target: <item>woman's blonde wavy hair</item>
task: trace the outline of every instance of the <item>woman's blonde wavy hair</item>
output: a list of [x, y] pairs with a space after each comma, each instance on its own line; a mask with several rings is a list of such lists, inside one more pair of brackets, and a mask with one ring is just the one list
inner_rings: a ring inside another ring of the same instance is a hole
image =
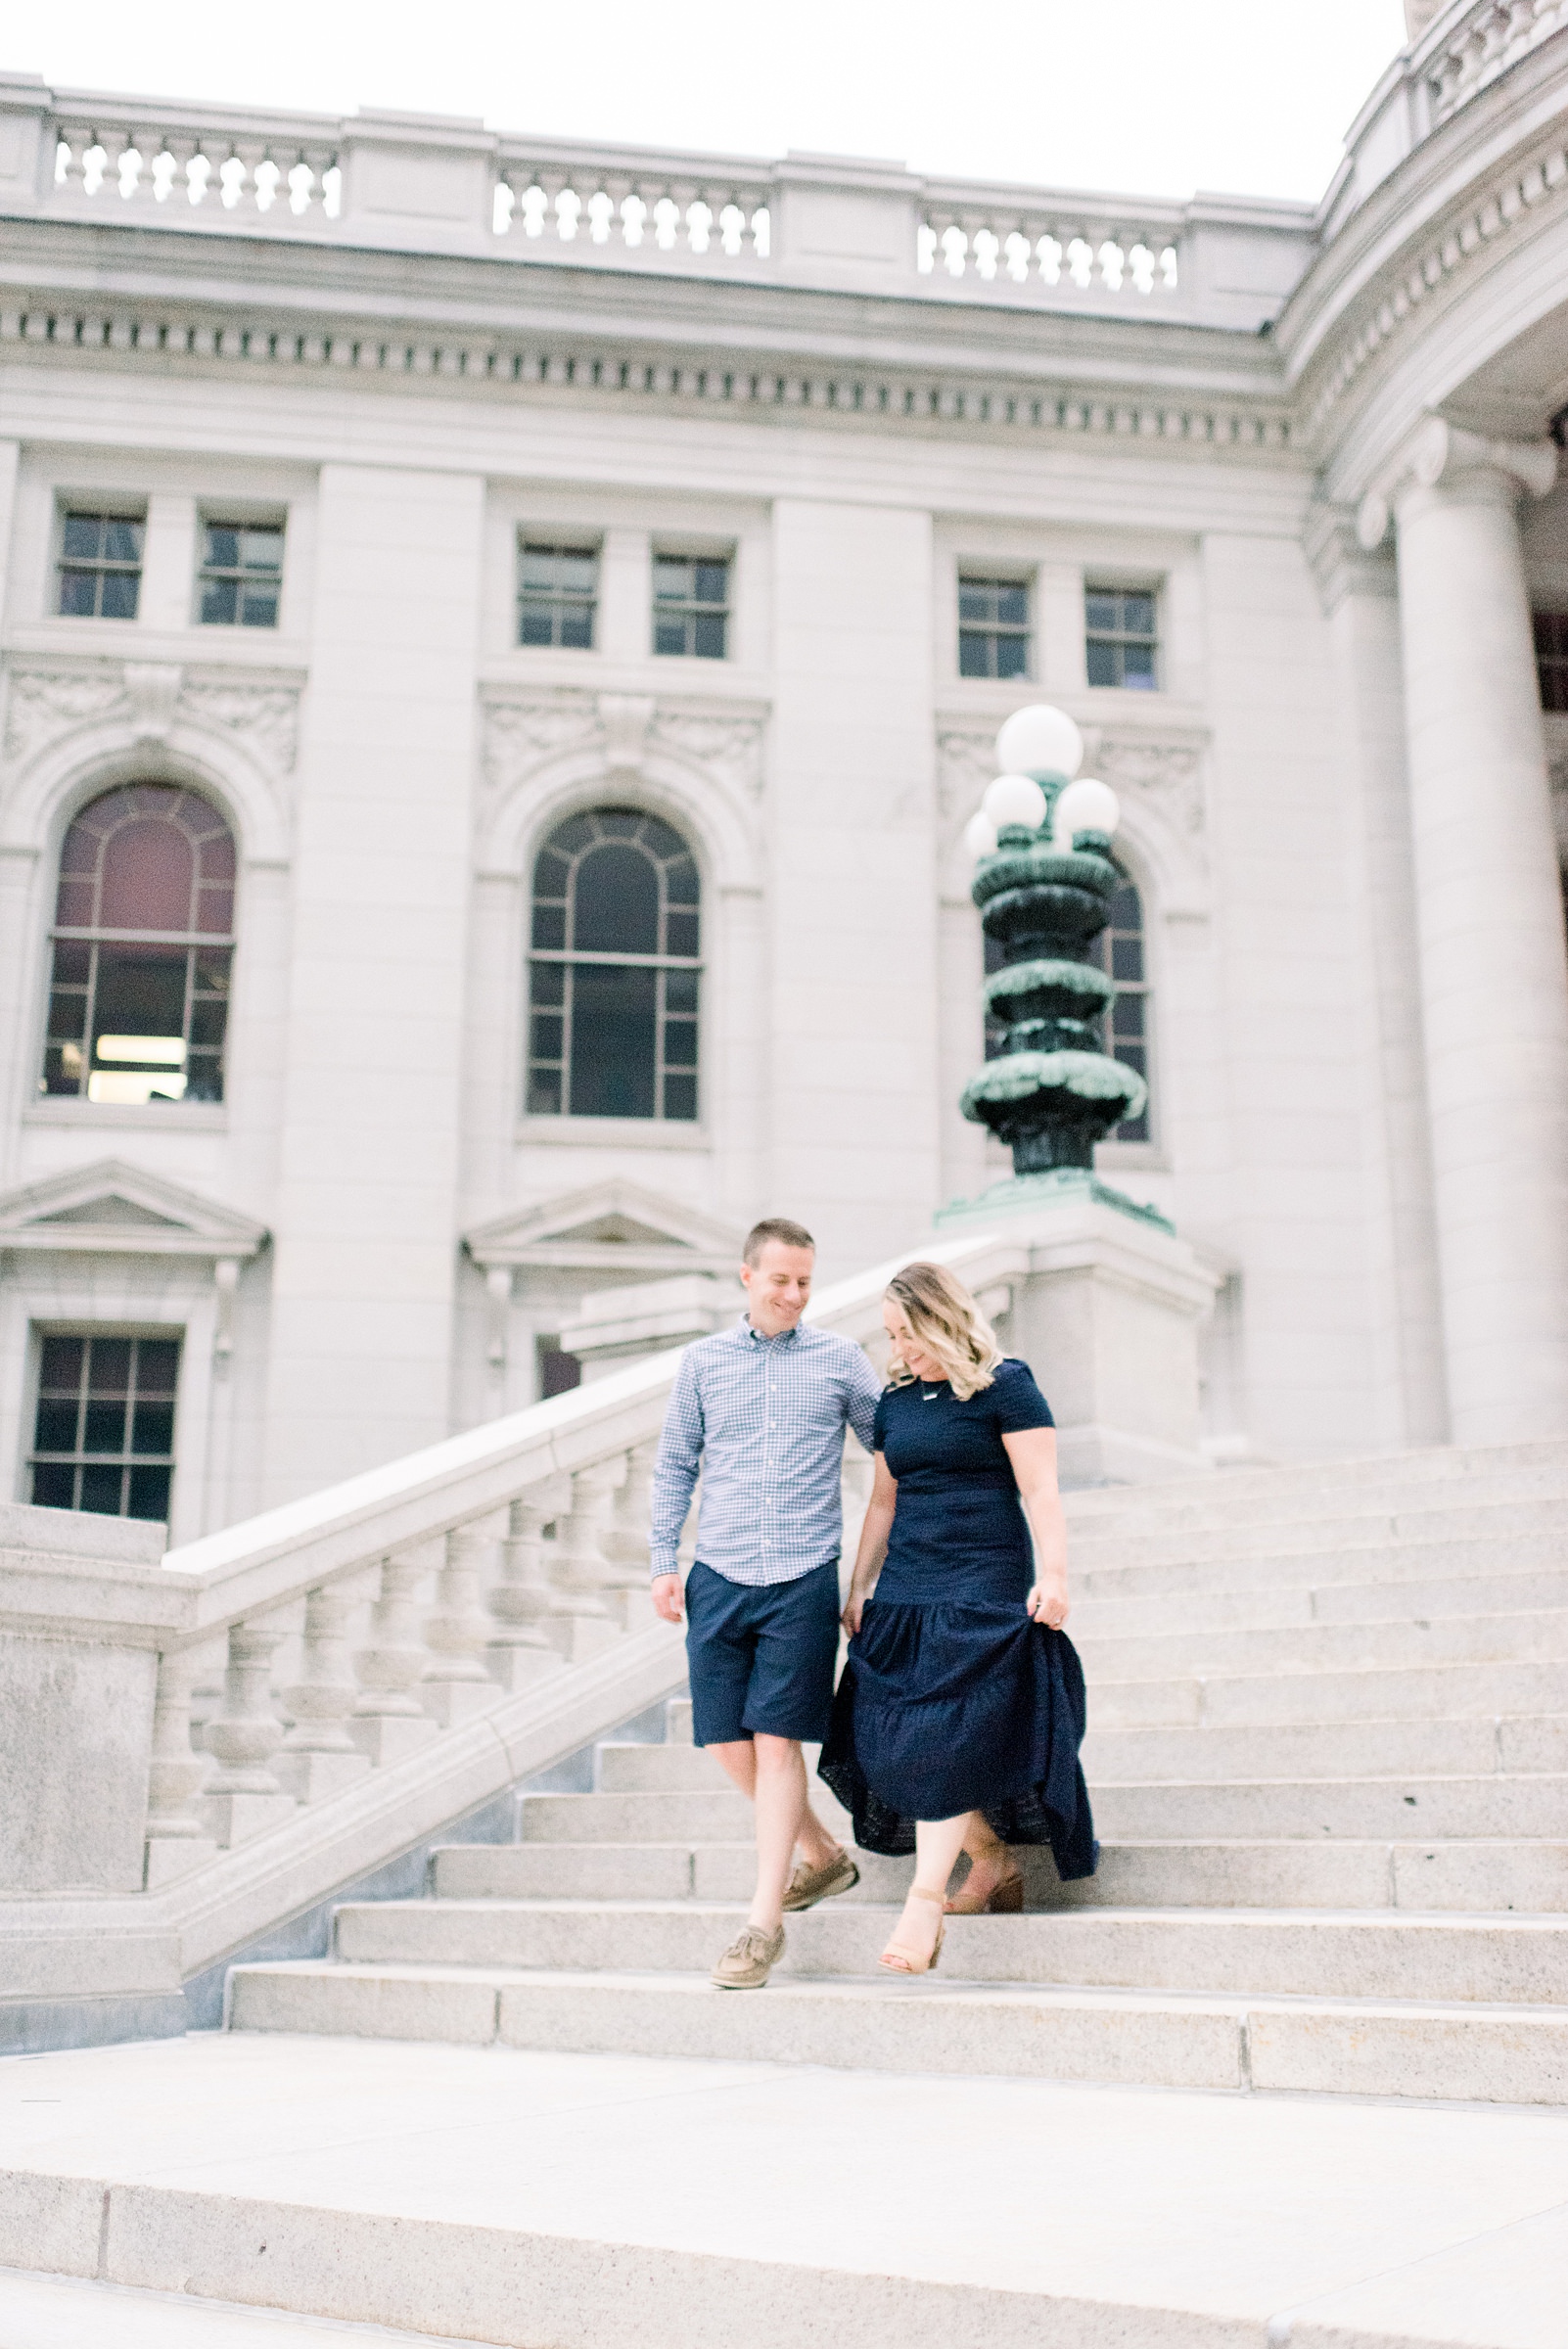
[[[888, 1284], [885, 1295], [901, 1309], [917, 1346], [938, 1360], [956, 1397], [963, 1401], [990, 1386], [1004, 1357], [993, 1332], [969, 1289], [941, 1265], [919, 1260], [902, 1267]], [[895, 1351], [888, 1364], [889, 1385], [897, 1388], [912, 1382], [915, 1376]]]

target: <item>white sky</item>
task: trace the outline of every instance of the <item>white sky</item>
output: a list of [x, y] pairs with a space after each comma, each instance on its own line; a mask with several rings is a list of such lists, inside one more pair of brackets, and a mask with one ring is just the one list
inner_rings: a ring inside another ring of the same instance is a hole
[[407, 0], [264, 0], [248, 8], [214, 0], [74, 0], [60, 9], [16, 12], [0, 62], [61, 85], [346, 113], [365, 105], [481, 116], [499, 129], [770, 156], [792, 149], [897, 159], [928, 171], [1176, 197], [1196, 190], [1315, 198], [1331, 176], [1348, 123], [1405, 38], [1402, 0], [779, 0], [744, 9], [718, 0], [454, 0], [412, 7]]

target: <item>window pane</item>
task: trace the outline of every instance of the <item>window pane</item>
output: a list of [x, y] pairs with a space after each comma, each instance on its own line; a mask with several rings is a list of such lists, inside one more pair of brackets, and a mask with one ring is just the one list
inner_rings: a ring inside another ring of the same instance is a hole
[[560, 626], [560, 642], [565, 647], [578, 649], [592, 649], [592, 606], [583, 605], [576, 608], [568, 607], [562, 611]]
[[559, 964], [540, 963], [534, 965], [532, 971], [532, 1001], [536, 1007], [559, 1007], [565, 1001], [565, 967]]
[[986, 585], [968, 580], [961, 580], [959, 588], [959, 619], [985, 623], [992, 617], [991, 590]]
[[138, 1341], [137, 1384], [138, 1394], [173, 1397], [176, 1387], [179, 1354], [178, 1340], [144, 1340]]
[[1023, 677], [1027, 672], [1027, 639], [1021, 635], [1004, 636], [997, 639], [997, 676], [1004, 678]]
[[566, 942], [566, 912], [562, 905], [534, 905], [530, 944], [536, 948], [547, 950], [564, 948]]
[[207, 581], [204, 585], [200, 609], [201, 624], [232, 624], [236, 618], [238, 598], [238, 585], [233, 578]]
[[1118, 982], [1141, 982], [1143, 977], [1141, 937], [1136, 935], [1118, 935], [1113, 938], [1111, 975]]
[[62, 552], [67, 559], [98, 561], [102, 550], [102, 517], [71, 512], [66, 516], [63, 524]]
[[[696, 865], [689, 855], [682, 854], [668, 866], [666, 876], [667, 895], [670, 905], [693, 906], [699, 902], [699, 883]], [[665, 852], [656, 839], [651, 843], [661, 853]]]
[[76, 1451], [78, 1407], [75, 1399], [40, 1397], [36, 1416], [34, 1446], [39, 1452], [60, 1452], [72, 1453]]
[[727, 599], [727, 563], [700, 563], [696, 566], [695, 598], [699, 603], [723, 604]]
[[133, 1415], [131, 1449], [135, 1453], [163, 1455], [172, 1451], [173, 1418], [173, 1405], [171, 1402], [138, 1399]]
[[171, 1473], [170, 1467], [138, 1466], [130, 1471], [128, 1499], [125, 1513], [132, 1518], [167, 1522]]
[[689, 1013], [695, 1015], [698, 999], [698, 973], [690, 970], [680, 971], [672, 970], [666, 973], [666, 1007], [669, 1014]]
[[132, 620], [136, 617], [140, 575], [133, 572], [112, 572], [102, 575], [101, 616], [116, 619]]
[[32, 1470], [31, 1500], [33, 1506], [69, 1509], [74, 1505], [75, 1471], [70, 1464], [35, 1463]]
[[1123, 681], [1126, 687], [1144, 690], [1152, 689], [1155, 682], [1153, 646], [1130, 643], [1123, 647]]
[[1086, 625], [1089, 629], [1099, 631], [1114, 631], [1118, 624], [1118, 603], [1115, 595], [1088, 590], [1085, 597]]
[[93, 1340], [90, 1349], [88, 1371], [88, 1390], [90, 1395], [123, 1397], [128, 1391], [130, 1371], [131, 1340], [100, 1337]]
[[265, 587], [253, 582], [246, 585], [241, 616], [242, 624], [254, 627], [276, 627], [279, 605], [276, 587]]
[[997, 605], [997, 618], [1004, 623], [1020, 626], [1027, 625], [1029, 618], [1029, 598], [1027, 586], [1019, 583], [1003, 583], [998, 590]]
[[724, 616], [699, 613], [694, 623], [694, 653], [698, 659], [725, 659], [726, 622]]
[[991, 638], [980, 634], [966, 631], [959, 634], [959, 669], [962, 676], [984, 677], [990, 673], [989, 658]]
[[562, 1115], [562, 1077], [558, 1070], [537, 1070], [530, 1073], [527, 1105], [529, 1115]]
[[111, 1515], [121, 1514], [124, 1475], [120, 1466], [99, 1463], [84, 1465], [80, 1472], [80, 1497], [78, 1505], [84, 1512]]
[[66, 1389], [74, 1394], [78, 1388], [81, 1374], [84, 1342], [80, 1337], [50, 1335], [43, 1339], [41, 1350], [40, 1374], [42, 1388], [53, 1390]]
[[99, 921], [104, 928], [186, 933], [192, 928], [195, 864], [192, 846], [182, 826], [154, 815], [119, 825], [106, 844], [103, 855]]
[[695, 1022], [672, 1020], [666, 1025], [665, 1056], [667, 1067], [683, 1070], [695, 1068], [697, 1064], [697, 1030]]
[[114, 1400], [89, 1400], [85, 1412], [84, 1449], [88, 1453], [123, 1452], [125, 1446], [127, 1412], [124, 1398]]
[[1123, 600], [1123, 626], [1128, 632], [1152, 636], [1154, 632], [1154, 598], [1149, 594], [1128, 593]]
[[562, 1058], [564, 1035], [564, 1020], [558, 1013], [535, 1014], [531, 1022], [530, 1054], [534, 1060], [552, 1062]]
[[573, 940], [575, 949], [656, 954], [659, 950], [659, 891], [657, 869], [640, 848], [611, 843], [597, 847], [581, 859], [576, 873]]
[[664, 1114], [667, 1120], [693, 1121], [697, 1118], [697, 1089], [695, 1077], [669, 1075], [665, 1081]]
[[95, 615], [98, 574], [65, 571], [61, 574], [59, 609], [61, 616], [91, 617]]
[[[175, 947], [104, 946], [101, 950], [95, 1025], [95, 1048], [106, 1035], [121, 1039], [156, 1039], [170, 1046], [184, 1041], [187, 950]], [[110, 1056], [116, 1061], [180, 1066], [181, 1055], [168, 1060], [148, 1052], [116, 1052]]]
[[654, 635], [654, 651], [657, 656], [682, 657], [688, 649], [685, 620], [672, 620], [662, 617], [657, 621]]
[[120, 518], [107, 518], [104, 528], [104, 552], [106, 560], [115, 563], [140, 564], [142, 549], [142, 524], [138, 521]]
[[236, 528], [220, 525], [208, 525], [206, 563], [210, 568], [236, 568], [239, 562], [240, 534]]
[[691, 568], [685, 561], [660, 556], [655, 561], [655, 595], [658, 600], [683, 600], [689, 598], [691, 591]]
[[673, 956], [696, 958], [699, 951], [699, 917], [694, 913], [672, 912], [667, 917], [667, 951]]
[[524, 604], [520, 625], [520, 642], [525, 646], [547, 646], [552, 642], [553, 626], [552, 613], [548, 606]]
[[651, 1118], [655, 1113], [654, 1093], [656, 972], [649, 967], [579, 964], [575, 972], [570, 1108], [575, 1115]]
[[1087, 682], [1091, 687], [1108, 686], [1114, 687], [1119, 682], [1116, 645], [1090, 639], [1086, 646]]

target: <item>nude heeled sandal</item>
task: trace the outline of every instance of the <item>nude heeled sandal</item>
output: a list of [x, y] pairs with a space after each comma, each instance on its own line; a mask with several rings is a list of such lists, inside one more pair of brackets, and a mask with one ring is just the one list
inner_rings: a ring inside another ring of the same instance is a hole
[[[878, 1963], [887, 1970], [913, 1975], [936, 1969], [944, 1946], [945, 1926], [944, 1921], [939, 1926], [934, 1946], [928, 1958], [893, 1939], [878, 1957]], [[914, 1885], [910, 1887], [910, 1896], [935, 1902], [945, 1911], [945, 1895]]]
[[962, 1915], [1022, 1913], [1024, 1905], [1024, 1878], [1021, 1870], [1017, 1869], [999, 1881], [988, 1896], [971, 1895], [962, 1891], [945, 1899], [946, 1913]]

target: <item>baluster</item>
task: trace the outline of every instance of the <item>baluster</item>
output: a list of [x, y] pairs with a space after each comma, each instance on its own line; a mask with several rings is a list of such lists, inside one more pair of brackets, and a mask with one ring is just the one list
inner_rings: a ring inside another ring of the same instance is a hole
[[58, 130], [58, 144], [65, 146], [68, 151], [63, 172], [59, 164], [57, 148], [57, 187], [64, 196], [78, 200], [85, 196], [85, 158], [92, 144], [93, 135], [88, 125], [62, 120]]
[[345, 1578], [329, 1586], [317, 1586], [307, 1593], [299, 1680], [279, 1692], [292, 1724], [277, 1756], [273, 1772], [280, 1784], [300, 1803], [311, 1804], [347, 1787], [371, 1770], [371, 1760], [352, 1740], [346, 1726], [357, 1695], [348, 1656], [347, 1626], [363, 1589], [359, 1577]]
[[169, 183], [166, 203], [171, 212], [175, 207], [188, 208], [197, 202], [198, 190], [190, 178], [190, 166], [202, 151], [202, 142], [198, 136], [170, 133], [161, 142], [162, 150], [174, 158], [174, 170]]
[[304, 201], [300, 208], [302, 215], [314, 215], [318, 219], [326, 214], [326, 177], [337, 161], [336, 150], [330, 146], [308, 146], [302, 149], [300, 158], [310, 175], [304, 190]]
[[294, 1815], [297, 1807], [294, 1797], [283, 1792], [268, 1765], [284, 1734], [283, 1726], [272, 1711], [270, 1669], [273, 1653], [288, 1632], [287, 1621], [273, 1615], [234, 1623], [229, 1629], [223, 1708], [207, 1728], [207, 1744], [220, 1764], [201, 1800], [201, 1816], [213, 1839], [226, 1849], [238, 1845]]
[[425, 1643], [436, 1652], [436, 1660], [427, 1665], [420, 1691], [424, 1709], [444, 1727], [451, 1727], [495, 1705], [502, 1693], [482, 1661], [488, 1626], [480, 1602], [483, 1567], [498, 1547], [493, 1539], [473, 1526], [455, 1528], [445, 1536], [445, 1560], [437, 1577], [437, 1606], [424, 1620]]
[[543, 1562], [543, 1528], [550, 1521], [548, 1511], [532, 1501], [519, 1500], [510, 1503], [507, 1535], [501, 1544], [501, 1572], [487, 1594], [488, 1609], [498, 1628], [485, 1645], [490, 1676], [510, 1693], [562, 1667], [562, 1652], [543, 1629], [544, 1620], [557, 1613]]
[[552, 1584], [557, 1602], [550, 1635], [570, 1663], [582, 1662], [600, 1652], [620, 1635], [602, 1593], [611, 1571], [602, 1549], [602, 1537], [612, 1500], [614, 1477], [610, 1463], [599, 1463], [573, 1474], [571, 1509], [556, 1518], [556, 1541], [552, 1565]]
[[607, 1579], [610, 1605], [625, 1631], [639, 1630], [657, 1620], [649, 1593], [649, 1532], [651, 1489], [659, 1440], [651, 1437], [628, 1452], [624, 1478], [616, 1494], [610, 1519], [600, 1542], [611, 1571]]
[[212, 1766], [208, 1756], [195, 1752], [191, 1740], [192, 1688], [201, 1664], [198, 1650], [164, 1651], [160, 1657], [152, 1738], [145, 1889], [152, 1891], [215, 1855], [218, 1848], [199, 1812], [197, 1799]]
[[378, 1599], [371, 1609], [367, 1644], [352, 1656], [361, 1688], [346, 1731], [351, 1741], [377, 1768], [395, 1763], [438, 1735], [438, 1726], [414, 1695], [430, 1657], [421, 1635], [415, 1593], [428, 1575], [428, 1563], [411, 1553], [382, 1559]]

